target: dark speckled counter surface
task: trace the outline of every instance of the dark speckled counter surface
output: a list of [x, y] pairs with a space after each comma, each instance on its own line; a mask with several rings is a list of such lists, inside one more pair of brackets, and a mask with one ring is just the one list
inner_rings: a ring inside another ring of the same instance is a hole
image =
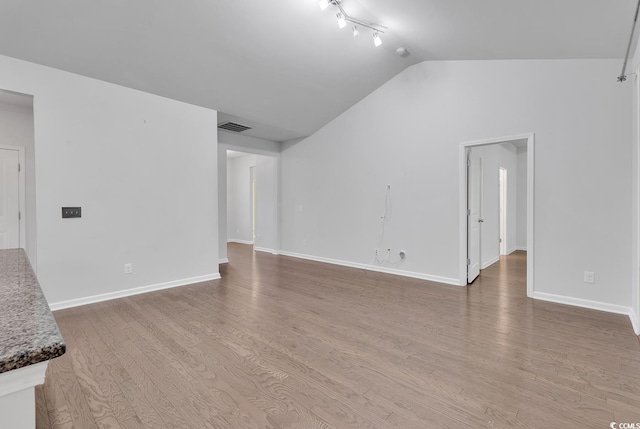
[[55, 320], [32, 269], [29, 261], [23, 249], [0, 250], [0, 374], [9, 371], [55, 358], [64, 354], [66, 347]]

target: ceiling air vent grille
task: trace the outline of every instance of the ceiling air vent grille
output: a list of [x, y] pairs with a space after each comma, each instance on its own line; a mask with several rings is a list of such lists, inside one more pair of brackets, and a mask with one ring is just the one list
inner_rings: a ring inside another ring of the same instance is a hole
[[227, 121], [220, 124], [218, 124], [218, 128], [221, 129], [229, 131], [238, 133], [251, 129], [252, 127], [247, 126], [233, 122], [229, 121]]

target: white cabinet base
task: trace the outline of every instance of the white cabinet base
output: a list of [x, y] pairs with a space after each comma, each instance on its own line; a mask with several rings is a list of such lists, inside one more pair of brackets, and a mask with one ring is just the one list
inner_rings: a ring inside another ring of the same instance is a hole
[[48, 361], [39, 363], [0, 374], [0, 416], [2, 416], [2, 425], [6, 425], [7, 428], [18, 429], [34, 429], [36, 425], [35, 416], [35, 386], [39, 385], [44, 383], [46, 370], [48, 365]]

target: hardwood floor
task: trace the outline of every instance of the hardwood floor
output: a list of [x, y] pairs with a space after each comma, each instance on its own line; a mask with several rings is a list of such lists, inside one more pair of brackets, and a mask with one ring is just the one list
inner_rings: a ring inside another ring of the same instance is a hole
[[517, 252], [486, 269], [471, 287], [463, 288], [255, 252], [248, 245], [229, 245], [229, 264], [220, 267], [224, 279], [54, 312], [68, 347], [66, 355], [51, 362], [45, 384], [36, 390], [37, 428], [516, 428], [608, 428], [611, 422], [640, 422], [640, 347], [627, 317], [528, 299], [525, 295], [526, 254]]

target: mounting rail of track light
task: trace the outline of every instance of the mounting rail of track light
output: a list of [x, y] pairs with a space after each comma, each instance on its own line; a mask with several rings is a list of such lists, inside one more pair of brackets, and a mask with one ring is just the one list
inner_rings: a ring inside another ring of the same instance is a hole
[[364, 27], [372, 30], [374, 43], [376, 47], [382, 45], [382, 40], [379, 33], [384, 33], [387, 27], [374, 23], [362, 20], [348, 15], [343, 8], [340, 3], [341, 0], [319, 0], [320, 7], [323, 11], [331, 5], [338, 9], [336, 16], [340, 30], [346, 26], [348, 21], [354, 24], [352, 31], [354, 38], [358, 38], [360, 34], [359, 27]]
[[622, 70], [620, 75], [617, 79], [618, 82], [624, 82], [627, 80], [627, 76], [635, 74], [635, 73], [626, 74], [626, 69], [630, 52], [631, 47], [633, 42], [635, 29], [637, 23], [640, 10], [640, 0], [638, 0], [635, 13], [630, 36], [626, 51], [626, 53], [623, 64]]

